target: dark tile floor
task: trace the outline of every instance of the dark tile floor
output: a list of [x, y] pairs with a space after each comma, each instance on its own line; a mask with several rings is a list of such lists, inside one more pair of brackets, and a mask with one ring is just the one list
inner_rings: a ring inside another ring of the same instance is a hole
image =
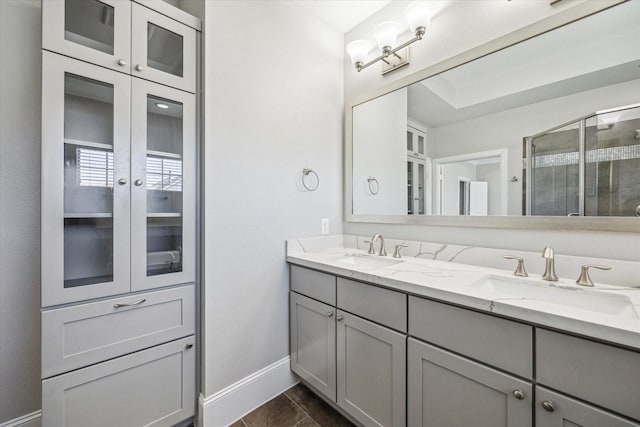
[[313, 393], [304, 385], [298, 384], [264, 404], [230, 426], [231, 427], [354, 427], [354, 425], [346, 419], [329, 405]]

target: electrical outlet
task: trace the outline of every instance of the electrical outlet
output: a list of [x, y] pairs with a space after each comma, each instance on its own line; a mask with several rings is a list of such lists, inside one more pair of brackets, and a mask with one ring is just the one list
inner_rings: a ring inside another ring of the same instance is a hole
[[324, 235], [328, 235], [329, 233], [329, 219], [327, 218], [322, 218], [321, 223], [321, 233]]

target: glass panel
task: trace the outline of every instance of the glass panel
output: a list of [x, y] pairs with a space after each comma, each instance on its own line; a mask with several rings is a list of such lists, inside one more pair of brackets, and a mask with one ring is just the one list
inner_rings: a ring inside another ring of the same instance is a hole
[[179, 35], [154, 24], [148, 22], [147, 65], [152, 68], [181, 77], [183, 76], [183, 37]]
[[99, 1], [95, 0], [65, 0], [65, 39], [108, 54], [113, 55], [114, 51], [114, 8]]
[[575, 123], [533, 139], [532, 148], [532, 206], [531, 215], [545, 215], [558, 216], [577, 215], [579, 211], [579, 125]]
[[407, 131], [407, 150], [409, 151], [413, 151], [413, 133], [409, 131]]
[[419, 154], [425, 154], [425, 146], [424, 142], [425, 140], [424, 136], [419, 135], [418, 138], [418, 150]]
[[413, 212], [413, 162], [408, 160], [407, 165], [407, 190], [408, 214], [412, 214]]
[[113, 132], [114, 119], [113, 86], [108, 84], [67, 73], [65, 79], [64, 115], [65, 119], [64, 138], [64, 287], [72, 287], [113, 281], [113, 187], [114, 183]]
[[419, 208], [418, 206], [419, 212], [417, 212], [421, 215], [425, 214], [425, 198], [424, 194], [425, 172], [425, 164], [418, 164], [418, 195], [419, 201], [418, 199]]
[[147, 209], [147, 276], [182, 271], [182, 265], [183, 191], [183, 164], [182, 160], [183, 144], [182, 136], [183, 122], [183, 107], [181, 103], [150, 95], [147, 99], [147, 148], [146, 171]]
[[586, 128], [585, 202], [585, 215], [594, 216], [636, 216], [636, 210], [640, 211], [640, 176], [638, 172], [640, 168], [640, 108], [633, 108], [599, 115], [588, 120]]

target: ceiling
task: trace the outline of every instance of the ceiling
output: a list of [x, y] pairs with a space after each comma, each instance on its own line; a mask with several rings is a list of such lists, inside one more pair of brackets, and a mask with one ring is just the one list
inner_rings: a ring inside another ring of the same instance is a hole
[[391, 2], [389, 0], [297, 0], [295, 3], [303, 7], [334, 28], [344, 33], [347, 32], [386, 5]]

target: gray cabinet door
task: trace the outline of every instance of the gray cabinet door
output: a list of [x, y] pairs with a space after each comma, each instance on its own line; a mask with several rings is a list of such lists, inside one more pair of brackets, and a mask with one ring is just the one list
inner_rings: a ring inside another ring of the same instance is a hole
[[336, 361], [335, 357], [336, 345], [335, 308], [296, 293], [290, 292], [290, 331], [291, 369], [319, 392], [323, 394], [332, 400], [336, 399]]
[[406, 336], [376, 324], [339, 310], [337, 316], [337, 361], [338, 371], [337, 404], [365, 426], [386, 426], [401, 427], [406, 425]]
[[[530, 427], [532, 423], [532, 384], [485, 366], [411, 338], [408, 341], [408, 378], [408, 425], [412, 427], [420, 426], [447, 427], [471, 426], [478, 427]], [[508, 349], [495, 349], [495, 351], [508, 351]]]
[[536, 387], [536, 408], [535, 410], [537, 427], [564, 427], [568, 426], [577, 427], [640, 427], [639, 423], [633, 422], [622, 418], [584, 403], [572, 399], [541, 387]]
[[195, 414], [195, 338], [192, 336], [165, 344], [45, 380], [42, 384], [42, 425], [46, 427], [129, 426], [133, 427], [148, 426], [172, 426]]

